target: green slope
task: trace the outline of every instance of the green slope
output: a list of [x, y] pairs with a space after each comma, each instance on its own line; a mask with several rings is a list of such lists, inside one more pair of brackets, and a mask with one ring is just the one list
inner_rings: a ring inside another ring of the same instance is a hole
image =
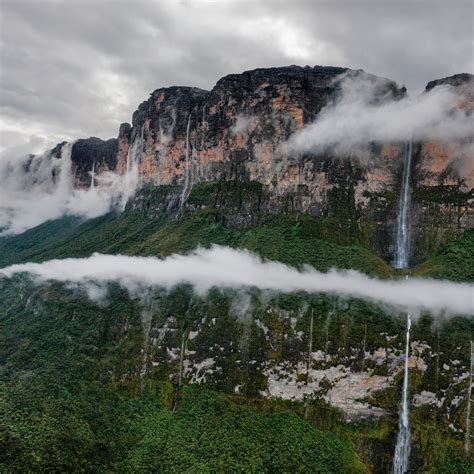
[[443, 278], [458, 281], [474, 281], [474, 229], [467, 229], [463, 234], [426, 259], [426, 261], [419, 265], [415, 270], [415, 275], [420, 276], [434, 278]]
[[[95, 305], [84, 296], [57, 283], [37, 288], [27, 280], [20, 277], [3, 282], [0, 292], [0, 472], [196, 472], [251, 471], [268, 472], [296, 470], [308, 472], [365, 472], [348, 437], [320, 431], [285, 407], [275, 414], [259, 410], [241, 398], [237, 404], [231, 398], [194, 387], [184, 391], [176, 412], [171, 411], [169, 395], [172, 389], [168, 377], [141, 380], [140, 375], [143, 341], [139, 304], [129, 298], [125, 291], [111, 285], [108, 305]], [[165, 302], [176, 315], [183, 303], [179, 293]]]
[[[231, 356], [222, 365], [229, 376], [229, 386], [212, 385], [219, 393], [193, 388], [185, 391], [177, 413], [170, 411], [170, 373], [176, 372], [176, 365], [155, 369], [144, 381], [140, 377], [143, 343], [142, 304], [112, 284], [105, 305], [92, 303], [85, 296], [56, 283], [37, 288], [22, 277], [0, 282], [0, 470], [7, 472], [150, 471], [183, 472], [193, 464], [195, 472], [219, 472], [225, 465], [231, 470], [287, 472], [303, 465], [311, 472], [364, 472], [349, 440], [353, 440], [363, 454], [372, 446], [383, 446], [385, 458], [390, 459], [395, 416], [377, 426], [350, 429], [335, 415], [315, 406], [311, 424], [301, 419], [301, 405], [279, 407], [261, 401], [239, 400], [229, 395], [234, 385], [246, 380], [252, 394], [257, 394], [262, 380], [251, 373], [238, 371]], [[343, 234], [339, 222], [289, 213], [264, 219], [252, 226], [229, 225], [221, 215], [226, 212], [199, 208], [207, 195], [197, 192], [191, 199], [194, 206], [178, 217], [161, 212], [155, 215], [129, 209], [121, 215], [111, 214], [83, 222], [70, 217], [48, 222], [19, 235], [0, 239], [0, 265], [69, 257], [87, 257], [94, 252], [164, 256], [214, 244], [249, 249], [267, 258], [298, 266], [308, 263], [323, 271], [332, 267], [351, 268], [386, 279], [401, 274], [361, 245], [355, 237]], [[328, 327], [326, 334], [317, 329], [314, 338], [315, 348], [323, 349], [330, 339], [334, 356], [344, 357], [343, 347], [358, 347], [363, 338], [371, 351], [386, 343], [384, 332], [402, 335], [404, 322], [386, 314], [381, 308], [357, 300], [338, 305], [330, 298], [287, 295], [277, 301], [283, 311], [292, 311], [306, 302], [316, 311], [318, 328]], [[229, 316], [230, 302], [220, 295], [213, 295], [203, 303], [195, 302], [185, 287], [160, 298], [162, 306], [155, 318], [177, 317], [176, 348], [188, 324], [209, 314], [218, 321], [189, 347], [196, 351], [223, 344], [228, 336], [238, 344], [243, 325]], [[433, 472], [470, 472], [469, 463], [459, 458], [459, 439], [452, 438], [436, 413], [414, 413], [415, 435], [426, 445], [419, 456]], [[474, 281], [474, 233], [471, 229], [413, 270], [416, 275], [457, 280]], [[453, 357], [463, 360], [470, 333], [473, 322], [455, 318], [441, 327], [443, 352], [441, 364]], [[413, 335], [435, 347], [439, 331], [428, 315], [414, 325]], [[257, 337], [250, 343], [250, 357], [281, 357], [286, 349], [282, 343], [269, 348]], [[263, 307], [256, 310], [273, 332], [283, 334], [292, 330]], [[435, 390], [432, 365], [423, 376], [423, 387]], [[381, 402], [396, 411], [397, 393], [392, 389]], [[298, 320], [296, 330], [308, 333], [308, 314]], [[427, 441], [428, 425], [440, 435]], [[338, 434], [318, 431], [322, 424]]]
[[338, 245], [319, 238], [307, 222], [286, 218], [251, 229], [240, 229], [213, 222], [209, 217], [198, 214], [188, 214], [178, 219], [168, 216], [163, 216], [157, 219], [150, 219], [139, 215], [129, 214], [118, 216], [111, 214], [81, 223], [75, 219], [65, 218], [43, 224], [20, 235], [0, 239], [0, 266], [30, 261], [42, 261], [54, 258], [79, 257], [90, 256], [93, 252], [164, 256], [177, 252], [188, 252], [199, 246], [208, 246], [215, 244], [248, 249], [257, 253], [264, 257], [297, 266], [308, 263], [323, 271], [333, 267], [340, 268], [353, 268], [367, 273], [386, 277], [392, 274], [391, 268], [378, 257], [366, 249], [357, 245]]

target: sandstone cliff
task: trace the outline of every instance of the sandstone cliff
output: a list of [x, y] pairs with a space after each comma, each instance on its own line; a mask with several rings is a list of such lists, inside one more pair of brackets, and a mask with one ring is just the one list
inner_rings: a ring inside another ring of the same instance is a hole
[[[365, 72], [333, 67], [290, 67], [260, 69], [227, 76], [219, 80], [211, 92], [189, 87], [173, 87], [157, 89], [141, 104], [133, 115], [132, 125], [122, 123], [117, 141], [100, 142], [96, 139], [80, 140], [74, 146], [72, 159], [78, 185], [87, 186], [91, 178], [87, 170], [95, 162], [96, 171], [114, 170], [122, 174], [127, 168], [127, 160], [137, 159], [141, 182], [176, 187], [176, 191], [166, 209], [184, 207], [196, 183], [236, 181], [261, 184], [260, 195], [255, 203], [241, 203], [241, 212], [232, 212], [227, 216], [229, 225], [253, 225], [257, 223], [252, 215], [263, 213], [299, 212], [335, 221], [334, 232], [350, 232], [354, 239], [374, 250], [389, 261], [392, 255], [405, 143], [371, 143], [347, 156], [334, 156], [330, 151], [298, 156], [282, 152], [280, 147], [293, 133], [316, 120], [321, 109], [338, 99], [340, 92], [339, 77], [349, 74], [374, 78]], [[474, 225], [472, 209], [474, 178], [473, 169], [465, 166], [473, 157], [459, 156], [462, 143], [430, 143], [414, 143], [412, 235], [414, 253], [412, 260], [417, 262], [442, 242], [445, 235]], [[473, 110], [473, 76], [460, 74], [452, 77], [430, 82], [425, 90], [428, 95], [436, 86], [449, 84], [459, 91], [459, 104], [452, 104], [469, 112]], [[374, 101], [399, 100], [407, 91], [390, 80], [380, 78]], [[215, 208], [223, 207], [219, 195], [219, 187], [209, 187], [209, 202]], [[134, 158], [130, 156], [133, 142], [136, 146]]]

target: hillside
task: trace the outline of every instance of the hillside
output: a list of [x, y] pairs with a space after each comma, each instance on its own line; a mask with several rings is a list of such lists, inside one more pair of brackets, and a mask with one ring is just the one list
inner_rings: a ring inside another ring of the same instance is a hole
[[[6, 472], [229, 472], [387, 472], [392, 466], [403, 377], [406, 314], [401, 309], [329, 293], [267, 292], [253, 288], [196, 292], [187, 284], [168, 289], [144, 286], [128, 291], [118, 283], [79, 285], [56, 281], [36, 282], [24, 273], [0, 280], [0, 469]], [[395, 269], [392, 265], [406, 144], [371, 142], [342, 157], [331, 148], [312, 153], [281, 154], [281, 144], [314, 121], [344, 93], [340, 75], [371, 83], [371, 105], [396, 103], [406, 98], [406, 89], [392, 81], [339, 67], [292, 67], [261, 69], [223, 77], [210, 92], [184, 86], [155, 90], [134, 114], [132, 124], [121, 125], [118, 140], [88, 139], [61, 145], [38, 158], [30, 157], [23, 177], [34, 189], [38, 182], [61, 186], [61, 165], [70, 164], [68, 193], [91, 197], [92, 206], [101, 206], [106, 195], [111, 205], [92, 215], [66, 211], [22, 233], [0, 236], [0, 267], [101, 253], [165, 257], [215, 245], [247, 249], [262, 257], [301, 269], [307, 264], [325, 273], [333, 268], [352, 270], [387, 281], [407, 275], [474, 283], [473, 178], [456, 164], [465, 143], [461, 140], [448, 146], [428, 141], [413, 142], [410, 268]], [[411, 466], [414, 472], [472, 472], [472, 459], [462, 454], [473, 320], [468, 314], [414, 314], [409, 370], [412, 441]], [[459, 75], [428, 83], [425, 95], [447, 85], [460, 93], [463, 110], [472, 111], [471, 75]], [[110, 181], [122, 194], [100, 194]]]

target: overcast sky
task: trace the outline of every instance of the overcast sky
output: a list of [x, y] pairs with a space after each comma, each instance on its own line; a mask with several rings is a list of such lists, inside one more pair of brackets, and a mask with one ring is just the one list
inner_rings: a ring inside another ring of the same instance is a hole
[[337, 65], [365, 70], [406, 84], [412, 94], [419, 93], [429, 80], [463, 72], [473, 72], [473, 0], [419, 0], [309, 0], [305, 1], [185, 0], [0, 0], [0, 67], [0, 149], [12, 147], [36, 151], [50, 143], [87, 136], [116, 137], [120, 122], [130, 121], [132, 112], [155, 88], [173, 85], [187, 85], [210, 89], [222, 75], [255, 68], [294, 64], [305, 65]]

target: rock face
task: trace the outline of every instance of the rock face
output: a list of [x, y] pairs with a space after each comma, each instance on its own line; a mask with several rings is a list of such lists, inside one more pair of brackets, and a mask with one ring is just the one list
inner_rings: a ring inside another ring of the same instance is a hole
[[[256, 208], [243, 205], [247, 214], [293, 212], [302, 212], [328, 219], [340, 217], [353, 229], [353, 233], [358, 235], [361, 220], [371, 228], [366, 239], [369, 245], [388, 257], [396, 215], [395, 200], [379, 196], [396, 186], [404, 144], [372, 146], [367, 155], [343, 159], [329, 155], [291, 156], [282, 152], [279, 147], [296, 131], [315, 120], [322, 108], [338, 97], [340, 86], [337, 80], [347, 74], [373, 77], [364, 72], [332, 67], [292, 67], [261, 69], [223, 77], [210, 92], [192, 88], [177, 87], [155, 90], [147, 101], [141, 104], [133, 116], [133, 125], [129, 144], [138, 139], [143, 139], [143, 150], [139, 166], [143, 181], [159, 185], [181, 186], [183, 202], [189, 196], [194, 184], [204, 181], [258, 182], [264, 187]], [[405, 90], [389, 80], [380, 80], [379, 100], [395, 100], [405, 95]], [[126, 144], [117, 162], [120, 169], [124, 168]], [[219, 190], [211, 200], [219, 207]], [[235, 223], [242, 224], [243, 218], [235, 218]], [[121, 133], [118, 141], [124, 141]]]
[[[309, 314], [303, 314], [296, 308], [286, 310], [272, 305], [253, 310], [244, 320], [236, 319], [228, 314], [218, 316], [212, 305], [193, 317], [184, 333], [176, 316], [169, 316], [169, 306], [165, 315], [160, 312], [160, 296], [155, 294], [142, 313], [142, 318], [146, 317], [144, 344], [145, 349], [142, 375], [175, 372], [183, 348], [182, 379], [191, 384], [206, 384], [237, 394], [296, 401], [319, 400], [336, 409], [349, 421], [381, 418], [398, 414], [399, 390], [403, 377], [405, 332], [393, 319], [382, 322], [383, 316], [378, 311], [372, 327], [366, 323], [363, 339], [356, 335], [365, 326], [358, 317], [346, 318], [347, 305], [340, 302], [333, 305], [330, 313], [318, 315], [317, 333], [313, 333], [313, 351], [309, 354]], [[431, 410], [440, 410], [440, 415], [459, 429], [463, 415], [455, 409], [461, 398], [469, 372], [460, 341], [448, 349], [429, 345], [436, 341], [436, 335], [426, 328], [416, 328], [423, 340], [412, 340], [410, 347], [409, 369], [417, 381], [410, 389], [414, 407], [429, 405]], [[388, 331], [379, 331], [384, 326]]]
[[[473, 135], [460, 142], [447, 144], [438, 142], [427, 142], [419, 144], [417, 162], [414, 171], [412, 223], [412, 230], [413, 246], [422, 250], [421, 256], [434, 250], [443, 240], [444, 235], [461, 229], [474, 227], [474, 156]], [[454, 87], [458, 94], [460, 101], [454, 106], [466, 111], [467, 119], [472, 122], [472, 114], [474, 110], [474, 76], [470, 74], [459, 74], [432, 81], [427, 84], [425, 93], [429, 93], [437, 86], [449, 86]]]
[[[227, 76], [219, 80], [211, 92], [189, 87], [169, 87], [155, 90], [133, 115], [132, 125], [122, 123], [117, 140], [101, 141], [97, 139], [81, 140], [75, 143], [72, 159], [74, 163], [77, 183], [84, 186], [90, 179], [90, 170], [94, 161], [97, 171], [113, 169], [119, 173], [125, 173], [132, 144], [139, 144], [138, 168], [142, 183], [180, 187], [180, 206], [185, 205], [195, 183], [233, 181], [262, 184], [262, 193], [255, 208], [243, 205], [247, 212], [264, 213], [299, 212], [339, 222], [341, 233], [349, 228], [354, 240], [367, 246], [389, 261], [392, 257], [405, 143], [372, 143], [348, 157], [332, 156], [330, 152], [297, 156], [282, 151], [281, 145], [296, 131], [318, 119], [318, 112], [337, 99], [341, 91], [339, 79], [347, 75], [365, 78], [376, 78], [364, 72], [335, 67], [290, 67], [260, 69]], [[457, 157], [461, 144], [415, 143], [414, 148], [412, 235], [415, 262], [443, 242], [444, 235], [474, 225], [472, 209], [474, 173], [458, 166], [473, 157]], [[429, 82], [425, 94], [442, 84], [455, 87], [460, 93], [460, 104], [455, 104], [470, 113], [474, 109], [473, 75], [460, 74], [452, 77]], [[399, 100], [407, 91], [390, 80], [377, 78], [378, 87], [373, 101]], [[211, 205], [219, 205], [219, 192], [209, 188]], [[240, 226], [246, 219], [238, 218], [234, 222]]]
[[107, 171], [115, 171], [117, 167], [117, 156], [118, 152], [117, 139], [110, 139], [105, 141], [95, 137], [85, 139], [80, 139], [75, 142], [72, 148], [71, 156], [72, 166], [72, 172], [74, 176], [76, 187], [89, 187], [92, 177], [92, 169], [96, 174]]
[[[293, 66], [285, 68], [261, 69], [224, 77], [218, 81], [211, 93], [192, 88], [177, 87], [155, 90], [148, 101], [141, 104], [133, 116], [132, 140], [138, 136], [143, 136], [144, 144], [140, 167], [143, 179], [158, 185], [191, 185], [195, 182], [223, 180], [257, 181], [268, 187], [273, 197], [272, 203], [275, 211], [282, 210], [282, 195], [298, 195], [292, 205], [292, 210], [322, 214], [328, 205], [327, 191], [337, 182], [342, 167], [343, 180], [348, 180], [346, 163], [337, 162], [330, 156], [295, 157], [281, 152], [278, 146], [306, 124], [313, 122], [322, 108], [337, 97], [340, 91], [336, 79], [347, 73], [366, 75], [365, 73], [330, 67], [301, 68]], [[387, 80], [379, 95], [397, 98], [405, 93], [392, 82]], [[379, 150], [383, 156], [396, 155], [393, 150]], [[354, 177], [364, 172], [359, 166]], [[359, 178], [371, 180], [366, 175]], [[302, 186], [309, 187], [303, 193]]]
[[437, 86], [444, 85], [448, 85], [456, 87], [462, 87], [466, 90], [464, 91], [471, 97], [471, 101], [474, 97], [474, 75], [466, 73], [458, 74], [444, 78], [435, 80], [429, 82], [426, 87], [426, 91], [430, 90]]

